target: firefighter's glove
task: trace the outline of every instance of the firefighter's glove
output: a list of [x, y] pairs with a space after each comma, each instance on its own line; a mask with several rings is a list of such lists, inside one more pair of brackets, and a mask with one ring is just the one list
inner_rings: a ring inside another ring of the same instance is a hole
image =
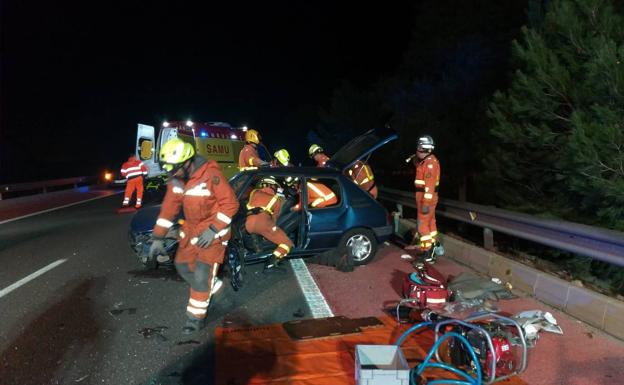
[[160, 255], [167, 255], [167, 252], [164, 245], [164, 239], [160, 238], [154, 238], [150, 247], [149, 252], [149, 257], [153, 259]]
[[207, 248], [213, 241], [214, 240], [217, 233], [213, 230], [209, 228], [210, 229], [207, 229], [199, 235], [198, 240], [196, 245], [199, 247], [203, 248]]
[[427, 214], [429, 213], [429, 206], [424, 205], [421, 210], [422, 214], [426, 215]]

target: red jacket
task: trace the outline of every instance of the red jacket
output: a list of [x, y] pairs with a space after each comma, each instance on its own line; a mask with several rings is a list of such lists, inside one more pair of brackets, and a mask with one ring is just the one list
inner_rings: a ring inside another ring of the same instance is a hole
[[229, 239], [229, 226], [232, 218], [238, 210], [239, 203], [233, 190], [221, 171], [217, 162], [212, 160], [207, 160], [197, 156], [194, 161], [197, 167], [186, 183], [176, 178], [172, 179], [168, 184], [166, 194], [163, 201], [159, 217], [153, 232], [154, 237], [165, 237], [181, 207], [183, 208], [185, 220], [183, 227], [185, 236], [191, 237], [191, 241], [212, 225], [219, 231], [218, 238]]
[[260, 158], [254, 145], [247, 143], [240, 152], [239, 157], [239, 167], [240, 171], [257, 169], [259, 167], [263, 164], [262, 158]]
[[123, 177], [130, 179], [140, 176], [147, 175], [147, 169], [143, 163], [134, 156], [130, 156], [126, 162], [122, 166], [120, 171]]
[[416, 174], [414, 183], [416, 188], [416, 192], [423, 192], [423, 203], [427, 203], [437, 197], [437, 186], [439, 185], [440, 177], [440, 165], [438, 160], [432, 153], [418, 162], [416, 166]]

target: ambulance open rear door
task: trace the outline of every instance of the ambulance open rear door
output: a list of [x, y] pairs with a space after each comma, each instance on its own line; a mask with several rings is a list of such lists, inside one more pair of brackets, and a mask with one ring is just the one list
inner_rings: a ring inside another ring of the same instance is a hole
[[155, 128], [152, 126], [142, 124], [138, 124], [137, 130], [136, 149], [136, 155], [145, 165], [148, 171], [148, 177], [153, 177], [163, 173], [162, 172], [158, 163], [157, 154], [157, 150], [155, 147], [156, 142], [155, 137]]

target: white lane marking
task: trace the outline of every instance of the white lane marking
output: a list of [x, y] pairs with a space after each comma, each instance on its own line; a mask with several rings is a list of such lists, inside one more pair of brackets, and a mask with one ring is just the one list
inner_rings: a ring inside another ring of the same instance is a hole
[[289, 259], [289, 260], [301, 289], [312, 313], [313, 318], [318, 318], [333, 317], [334, 315], [320, 290], [309, 271], [303, 259], [299, 258], [295, 259]]
[[122, 191], [116, 192], [111, 194], [100, 196], [72, 203], [65, 205], [44, 210], [29, 214], [14, 218], [9, 219], [2, 221], [0, 221], [0, 225], [10, 222], [41, 214], [53, 211], [64, 208], [91, 201], [104, 198], [123, 193], [123, 189]]
[[50, 264], [27, 276], [7, 287], [1, 290], [0, 291], [0, 298], [8, 294], [14, 290], [54, 268], [63, 263], [67, 261], [67, 259], [60, 259]]

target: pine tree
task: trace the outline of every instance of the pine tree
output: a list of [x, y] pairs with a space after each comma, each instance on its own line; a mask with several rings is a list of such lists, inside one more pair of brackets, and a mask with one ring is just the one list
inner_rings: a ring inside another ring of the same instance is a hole
[[494, 139], [484, 163], [487, 174], [485, 185], [495, 192], [497, 201], [505, 206], [532, 212], [544, 213], [586, 223], [624, 230], [624, 19], [612, 0], [550, 0], [542, 24], [528, 28], [524, 27], [521, 39], [513, 42], [513, 54], [517, 69], [513, 76], [511, 87], [506, 92], [496, 92], [488, 110], [493, 123], [490, 132]]

